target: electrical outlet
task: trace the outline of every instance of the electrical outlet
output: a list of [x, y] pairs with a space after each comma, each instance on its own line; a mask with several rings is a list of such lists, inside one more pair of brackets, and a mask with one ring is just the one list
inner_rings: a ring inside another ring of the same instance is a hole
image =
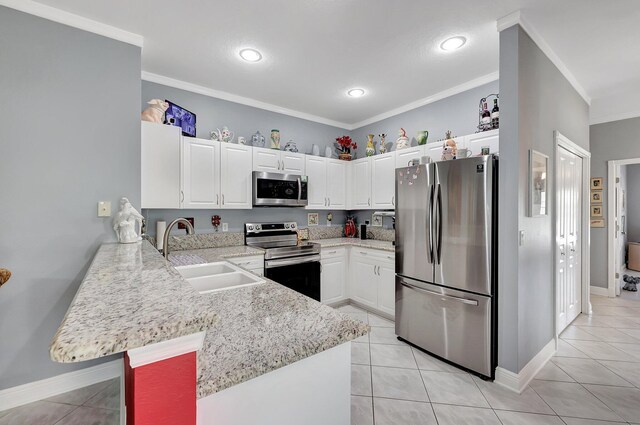
[[228, 227], [228, 223], [222, 223], [222, 231], [224, 232], [228, 232], [229, 228]]
[[107, 201], [99, 201], [98, 204], [98, 212], [97, 210], [98, 217], [110, 217], [111, 215], [111, 202]]

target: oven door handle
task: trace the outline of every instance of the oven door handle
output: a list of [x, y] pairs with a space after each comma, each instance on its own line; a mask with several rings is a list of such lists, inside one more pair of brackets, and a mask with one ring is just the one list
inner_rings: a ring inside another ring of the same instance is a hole
[[265, 261], [265, 269], [300, 264], [305, 263], [316, 262], [320, 262], [320, 254], [315, 255], [298, 257], [288, 259], [274, 260], [269, 260]]

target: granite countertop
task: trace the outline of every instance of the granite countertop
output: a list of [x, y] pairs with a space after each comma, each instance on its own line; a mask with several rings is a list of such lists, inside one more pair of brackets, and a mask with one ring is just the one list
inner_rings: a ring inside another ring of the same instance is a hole
[[195, 291], [148, 241], [132, 244], [105, 243], [98, 250], [50, 346], [50, 355], [52, 360], [64, 363], [93, 359], [198, 332], [211, 328], [217, 322], [217, 312], [211, 309], [209, 303]]
[[389, 241], [385, 241], [368, 239], [364, 240], [357, 238], [348, 238], [344, 237], [342, 238], [336, 238], [316, 240], [312, 241], [320, 244], [322, 248], [345, 246], [354, 246], [380, 250], [395, 253], [395, 246]]
[[214, 262], [232, 258], [260, 255], [264, 255], [264, 250], [259, 248], [252, 247], [244, 245], [235, 246], [211, 248], [194, 249], [175, 251], [170, 252], [169, 257], [170, 261], [175, 265], [185, 265]]

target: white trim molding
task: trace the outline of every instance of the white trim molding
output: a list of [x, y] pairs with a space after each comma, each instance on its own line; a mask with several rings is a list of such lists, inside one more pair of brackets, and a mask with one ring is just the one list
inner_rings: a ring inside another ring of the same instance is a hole
[[591, 285], [590, 288], [590, 293], [593, 295], [608, 297], [609, 297], [609, 292], [608, 288], [600, 287]]
[[6, 389], [0, 391], [0, 411], [27, 404], [78, 389], [114, 378], [122, 377], [123, 369], [123, 359], [119, 359], [76, 371], [66, 373], [49, 378], [29, 383]]
[[273, 104], [268, 103], [222, 91], [213, 89], [184, 81], [145, 71], [142, 71], [141, 76], [142, 80], [176, 88], [203, 95], [236, 103], [290, 116], [351, 131], [351, 125], [322, 117], [278, 106]]
[[495, 383], [519, 394], [521, 394], [535, 376], [545, 365], [556, 352], [556, 340], [552, 339], [521, 369], [519, 373], [515, 373], [500, 367], [496, 367]]
[[351, 125], [347, 130], [354, 130], [362, 127], [400, 114], [438, 101], [446, 98], [472, 89], [499, 80], [499, 73], [496, 71], [442, 91], [430, 96], [426, 97], [391, 110], [374, 116]]
[[197, 351], [202, 348], [206, 332], [200, 332], [198, 333], [189, 335], [129, 350], [127, 352], [129, 359], [129, 364], [131, 368], [135, 368], [167, 359], [188, 353]]
[[0, 0], [0, 5], [62, 24], [130, 44], [143, 48], [144, 38], [140, 35], [75, 14], [30, 0]]
[[529, 35], [536, 44], [558, 69], [589, 106], [591, 103], [591, 98], [573, 74], [540, 34], [535, 29], [524, 17], [521, 11], [517, 11], [497, 20], [497, 30], [500, 32], [515, 25], [520, 25], [525, 32]]

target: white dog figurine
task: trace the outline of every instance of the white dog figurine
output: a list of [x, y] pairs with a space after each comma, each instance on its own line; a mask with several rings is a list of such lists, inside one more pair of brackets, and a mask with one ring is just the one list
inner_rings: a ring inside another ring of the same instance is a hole
[[144, 110], [141, 115], [141, 120], [156, 123], [163, 123], [164, 119], [164, 115], [169, 106], [168, 103], [160, 99], [153, 99], [147, 102], [150, 106]]

